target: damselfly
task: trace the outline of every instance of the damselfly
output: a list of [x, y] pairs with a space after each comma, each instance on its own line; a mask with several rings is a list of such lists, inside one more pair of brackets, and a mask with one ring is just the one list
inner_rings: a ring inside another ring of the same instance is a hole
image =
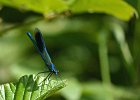
[[58, 70], [56, 69], [54, 64], [52, 62], [47, 50], [44, 40], [40, 31], [38, 28], [36, 28], [34, 34], [35, 32], [35, 37], [33, 38], [32, 34], [29, 32], [27, 32], [27, 34], [33, 43], [38, 52], [42, 58], [45, 64], [48, 69], [48, 71], [39, 72], [37, 75], [42, 73], [46, 73], [49, 72], [48, 76], [44, 79], [44, 82], [47, 78], [48, 80], [52, 75], [53, 74], [57, 75], [58, 74]]

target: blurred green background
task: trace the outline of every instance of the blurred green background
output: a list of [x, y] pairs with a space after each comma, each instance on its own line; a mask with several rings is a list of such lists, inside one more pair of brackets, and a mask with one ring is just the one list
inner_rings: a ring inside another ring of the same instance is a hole
[[33, 33], [36, 27], [41, 30], [46, 43], [47, 48], [52, 59], [56, 67], [60, 72], [60, 78], [68, 80], [68, 86], [56, 94], [50, 97], [49, 100], [140, 100], [140, 77], [140, 21], [138, 17], [138, 14], [140, 10], [140, 1], [138, 0], [68, 0], [26, 0], [22, 1], [14, 0], [0, 0], [0, 83], [2, 84], [8, 82], [15, 82], [22, 76], [28, 74], [36, 74], [41, 71], [45, 70], [45, 66], [43, 61], [26, 34], [27, 31]]

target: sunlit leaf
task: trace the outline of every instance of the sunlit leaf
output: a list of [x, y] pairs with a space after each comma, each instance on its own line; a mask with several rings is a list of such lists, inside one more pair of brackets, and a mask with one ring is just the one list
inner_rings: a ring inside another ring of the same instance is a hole
[[32, 75], [28, 76], [26, 75], [22, 77], [21, 77], [18, 83], [15, 86], [13, 83], [9, 83], [1, 85], [0, 88], [0, 100], [24, 100], [22, 99], [27, 100], [43, 100], [53, 94], [57, 91], [66, 86], [66, 81], [62, 81], [50, 80], [47, 84], [41, 81], [45, 78], [43, 77], [35, 77]]
[[65, 2], [61, 0], [52, 0], [54, 1], [50, 0], [35, 0], [37, 1], [33, 0], [22, 0], [24, 1], [20, 0], [21, 1], [15, 0], [0, 0], [0, 4], [11, 6], [15, 8], [23, 9], [26, 10], [30, 10], [41, 13], [45, 14], [55, 12], [61, 12], [67, 9], [68, 8]]
[[135, 13], [137, 17], [137, 14], [134, 8], [125, 2], [126, 1], [120, 0], [76, 0], [74, 4], [71, 7], [72, 12], [77, 13], [82, 13], [86, 12], [93, 13], [103, 13], [111, 15], [123, 20], [129, 20], [134, 14]]
[[61, 13], [69, 10], [76, 14], [79, 13], [103, 13], [111, 15], [116, 17], [122, 20], [128, 21], [126, 20], [128, 20], [135, 14], [137, 17], [138, 15], [135, 9], [124, 1], [122, 0], [52, 0], [54, 1], [50, 0], [25, 0], [21, 1], [15, 0], [0, 0], [0, 4], [2, 5], [11, 6], [15, 8], [20, 8], [18, 9], [33, 11], [40, 13], [41, 13], [46, 16], [52, 16], [56, 14], [54, 13]]

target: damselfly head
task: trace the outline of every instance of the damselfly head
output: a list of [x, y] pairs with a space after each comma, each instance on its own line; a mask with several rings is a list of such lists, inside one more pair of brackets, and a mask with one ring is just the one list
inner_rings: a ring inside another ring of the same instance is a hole
[[51, 71], [56, 75], [57, 75], [59, 71], [56, 69], [55, 70], [55, 66], [52, 62], [51, 67]]

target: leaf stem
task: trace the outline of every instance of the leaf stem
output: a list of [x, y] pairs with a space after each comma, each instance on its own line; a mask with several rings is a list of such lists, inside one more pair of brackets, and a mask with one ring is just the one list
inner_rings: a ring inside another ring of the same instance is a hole
[[99, 35], [98, 41], [99, 47], [99, 55], [101, 70], [101, 76], [104, 84], [105, 83], [110, 84], [111, 82], [110, 74], [109, 69], [109, 62], [107, 52], [108, 52], [107, 45], [107, 36], [108, 36], [106, 32], [104, 31], [100, 32]]

